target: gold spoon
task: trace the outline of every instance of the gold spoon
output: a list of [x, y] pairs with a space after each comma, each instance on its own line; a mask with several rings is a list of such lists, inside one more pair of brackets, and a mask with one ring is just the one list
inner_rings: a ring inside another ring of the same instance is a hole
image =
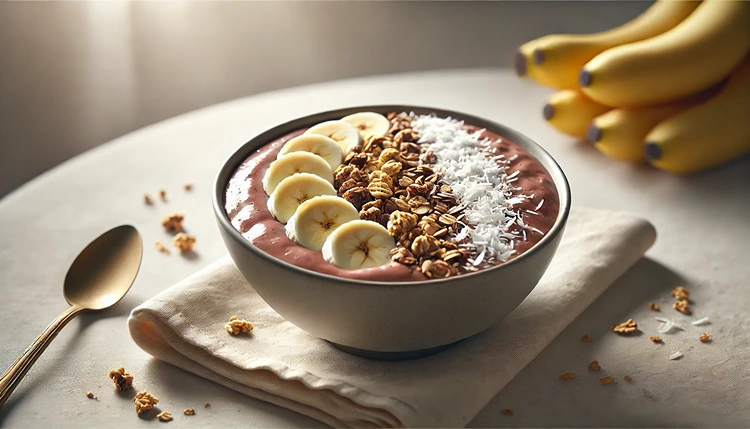
[[64, 298], [72, 306], [57, 317], [0, 378], [0, 408], [4, 404], [30, 368], [63, 327], [76, 316], [84, 311], [105, 309], [115, 304], [128, 292], [138, 273], [142, 257], [142, 240], [137, 230], [129, 225], [123, 225], [108, 231], [89, 244], [78, 256], [69, 269], [64, 281]]

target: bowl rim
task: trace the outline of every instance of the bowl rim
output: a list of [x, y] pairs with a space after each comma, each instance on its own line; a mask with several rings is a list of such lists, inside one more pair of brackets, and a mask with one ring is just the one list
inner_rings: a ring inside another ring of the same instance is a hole
[[[524, 263], [526, 259], [539, 252], [563, 232], [570, 212], [571, 202], [571, 195], [569, 183], [562, 169], [554, 158], [537, 143], [525, 135], [505, 125], [473, 115], [451, 110], [414, 105], [388, 104], [378, 104], [338, 108], [295, 118], [276, 125], [257, 134], [241, 145], [224, 161], [214, 180], [212, 196], [212, 204], [215, 216], [221, 228], [246, 249], [271, 263], [298, 273], [337, 283], [362, 286], [395, 287], [419, 287], [439, 285], [449, 282], [468, 280], [481, 275], [486, 275], [496, 270]], [[486, 129], [519, 145], [540, 161], [550, 175], [555, 184], [560, 202], [560, 209], [556, 220], [549, 232], [538, 242], [516, 258], [494, 267], [447, 278], [415, 281], [377, 281], [352, 279], [318, 272], [299, 267], [281, 260], [262, 250], [243, 237], [241, 233], [233, 227], [225, 210], [224, 203], [227, 183], [240, 164], [251, 155], [254, 150], [296, 130], [328, 120], [337, 119], [350, 114], [365, 111], [384, 113], [395, 111], [422, 114], [435, 114], [440, 117], [461, 120], [471, 125]]]

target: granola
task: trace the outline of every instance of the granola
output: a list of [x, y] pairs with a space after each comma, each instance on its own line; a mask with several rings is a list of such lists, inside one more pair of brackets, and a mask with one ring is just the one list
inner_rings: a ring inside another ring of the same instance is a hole
[[708, 335], [710, 334], [704, 333], [699, 337], [700, 342], [705, 343], [707, 343], [711, 341], [710, 337], [712, 336]]
[[613, 383], [615, 381], [613, 377], [611, 376], [606, 376], [608, 377], [600, 378], [600, 380], [599, 380], [601, 384], [606, 385]]
[[150, 393], [144, 390], [145, 391], [138, 392], [134, 398], [135, 408], [138, 415], [149, 410], [153, 409], [154, 405], [158, 404], [159, 399], [154, 396]]
[[115, 386], [118, 391], [124, 391], [132, 388], [132, 383], [135, 377], [125, 370], [124, 367], [118, 367], [120, 368], [110, 370], [108, 374], [109, 378], [111, 378]]
[[247, 333], [253, 330], [253, 325], [249, 322], [245, 320], [240, 320], [235, 316], [231, 316], [229, 322], [225, 326], [225, 330], [232, 335], [238, 335], [241, 333]]
[[595, 360], [589, 363], [588, 368], [591, 371], [597, 371], [601, 370], [601, 366], [599, 365], [598, 361]]
[[92, 393], [94, 392], [88, 391], [86, 394], [87, 398], [92, 399], [99, 399]]
[[659, 336], [650, 336], [649, 338], [652, 342], [657, 343], [661, 343], [663, 342], [661, 337]]
[[189, 183], [186, 183], [184, 186], [184, 190], [187, 191], [191, 191], [193, 187], [193, 185]]
[[147, 194], [145, 194], [144, 197], [144, 203], [148, 205], [152, 205], [153, 203], [153, 201], [151, 197]]
[[183, 411], [183, 414], [186, 415], [190, 416], [195, 415], [195, 409], [191, 407], [192, 408], [188, 408]]
[[688, 289], [683, 286], [679, 286], [672, 289], [671, 294], [675, 299], [680, 300], [688, 300], [690, 295], [690, 293]]
[[166, 254], [170, 254], [170, 252], [168, 248], [162, 243], [160, 241], [156, 241], [155, 244], [155, 246], [157, 249], [159, 251]]
[[174, 232], [182, 232], [182, 224], [184, 220], [184, 214], [178, 212], [174, 212], [167, 215], [161, 220], [161, 224], [167, 231]]
[[460, 217], [463, 207], [459, 206], [450, 186], [440, 183], [440, 175], [428, 165], [436, 160], [434, 155], [417, 144], [419, 137], [410, 125], [412, 119], [408, 114], [393, 114], [387, 116], [393, 125], [388, 135], [366, 137], [362, 145], [353, 149], [334, 173], [334, 185], [338, 195], [350, 202], [359, 210], [360, 218], [377, 222], [386, 227], [398, 243], [391, 253], [391, 261], [414, 267], [429, 278], [443, 278], [458, 274], [460, 268], [466, 266], [475, 249], [470, 247], [460, 249], [454, 238], [463, 224]]
[[575, 378], [575, 374], [573, 373], [564, 373], [558, 378], [562, 381], [569, 381]]
[[196, 241], [195, 237], [181, 232], [174, 236], [173, 241], [173, 245], [177, 248], [182, 252], [187, 252], [192, 250]]
[[632, 381], [632, 377], [628, 375], [626, 375], [623, 377], [626, 382], [630, 382]]
[[673, 304], [673, 308], [681, 313], [688, 315], [692, 314], [692, 313], [691, 309], [687, 300], [678, 300]]
[[650, 309], [654, 311], [659, 311], [660, 309], [657, 303], [652, 302], [648, 304], [649, 309]]
[[159, 191], [160, 198], [164, 201], [166, 201], [166, 191], [162, 189], [162, 190]]
[[165, 422], [172, 421], [173, 419], [171, 413], [167, 411], [160, 412], [162, 413], [157, 414], [157, 417], [160, 421]]
[[612, 330], [616, 333], [623, 335], [629, 334], [637, 330], [637, 323], [632, 319], [628, 319], [627, 321], [620, 324], [612, 327]]
[[590, 343], [592, 339], [590, 335], [588, 334], [584, 334], [581, 339], [584, 343]]

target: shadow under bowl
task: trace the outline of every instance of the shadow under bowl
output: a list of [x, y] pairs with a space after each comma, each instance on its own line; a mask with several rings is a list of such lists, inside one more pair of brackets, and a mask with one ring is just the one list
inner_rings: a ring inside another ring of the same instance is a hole
[[[213, 192], [213, 208], [224, 243], [238, 268], [259, 295], [280, 315], [303, 330], [328, 341], [347, 352], [377, 359], [407, 359], [431, 354], [445, 349], [450, 345], [488, 329], [516, 308], [534, 288], [546, 270], [557, 249], [569, 214], [571, 201], [567, 179], [555, 160], [535, 142], [509, 127], [474, 116], [447, 110], [405, 105], [379, 105], [346, 108], [311, 115], [280, 124], [256, 136], [236, 150], [222, 166], [215, 180]], [[224, 208], [226, 185], [237, 167], [256, 150], [268, 143], [293, 131], [361, 111], [372, 111], [384, 114], [395, 110], [449, 117], [489, 130], [516, 143], [541, 162], [553, 179], [559, 195], [560, 207], [555, 224], [540, 242], [516, 258], [499, 266], [445, 279], [416, 282], [394, 282], [358, 281], [314, 272], [288, 264], [266, 253], [249, 242], [231, 224]]]

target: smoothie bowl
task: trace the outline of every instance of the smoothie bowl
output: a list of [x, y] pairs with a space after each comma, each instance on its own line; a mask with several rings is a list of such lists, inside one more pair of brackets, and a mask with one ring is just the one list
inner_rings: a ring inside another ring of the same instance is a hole
[[276, 126], [245, 143], [224, 163], [215, 181], [213, 205], [223, 239], [236, 265], [260, 296], [286, 320], [348, 352], [376, 358], [406, 358], [430, 354], [491, 327], [520, 304], [542, 277], [558, 246], [570, 209], [570, 192], [566, 178], [557, 163], [542, 148], [528, 138], [500, 124], [457, 112], [413, 106], [363, 106], [310, 115]]

